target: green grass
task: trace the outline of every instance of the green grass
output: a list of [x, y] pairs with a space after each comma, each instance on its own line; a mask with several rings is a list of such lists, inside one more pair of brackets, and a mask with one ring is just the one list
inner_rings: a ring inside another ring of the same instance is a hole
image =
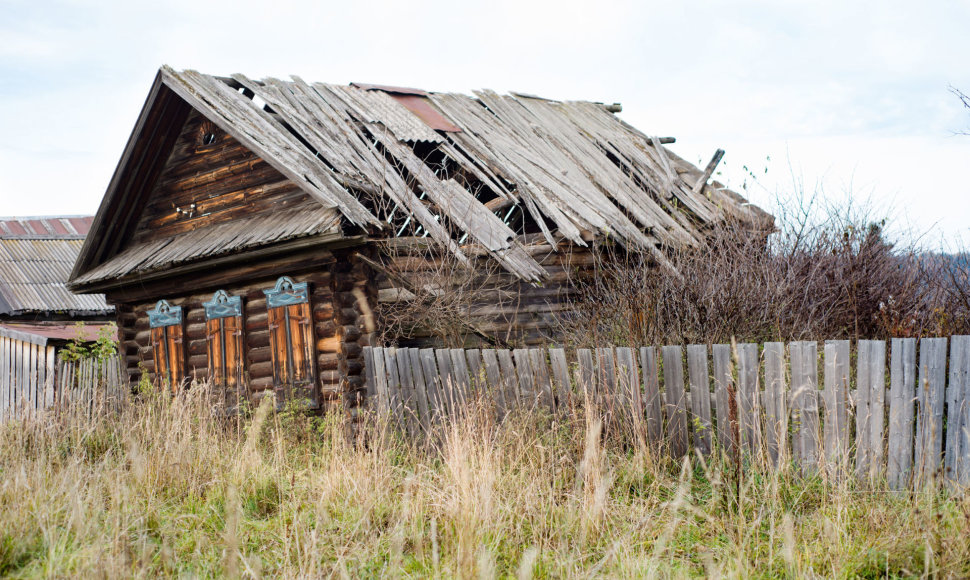
[[0, 430], [0, 575], [19, 577], [283, 576], [288, 577], [648, 577], [652, 576], [795, 577], [970, 577], [970, 500], [945, 492], [893, 493], [881, 485], [862, 486], [850, 479], [802, 478], [792, 469], [746, 465], [738, 482], [720, 460], [672, 460], [614, 429], [602, 437], [599, 419], [577, 410], [555, 418], [543, 413], [523, 413], [498, 424], [483, 411], [441, 430], [433, 443], [417, 443], [379, 426], [362, 427], [354, 440], [340, 418], [312, 419], [295, 412], [276, 413], [266, 404], [246, 418], [213, 419], [204, 387], [174, 401], [161, 396], [88, 415], [74, 412], [7, 423]]

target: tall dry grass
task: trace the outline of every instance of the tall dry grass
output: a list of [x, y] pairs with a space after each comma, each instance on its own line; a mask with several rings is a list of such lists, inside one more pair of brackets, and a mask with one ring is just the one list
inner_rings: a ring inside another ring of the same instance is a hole
[[281, 576], [286, 577], [657, 577], [707, 575], [727, 577], [933, 575], [957, 577], [970, 576], [970, 501], [941, 493], [899, 494], [821, 475], [802, 479], [792, 468], [765, 469], [753, 463], [736, 470], [730, 463], [693, 457], [675, 461], [616, 426], [617, 416], [604, 418], [579, 406], [560, 415], [528, 410], [498, 423], [483, 406], [444, 426], [426, 442], [408, 440], [378, 420], [361, 426], [352, 440], [340, 419], [308, 417], [298, 410], [278, 412], [269, 401], [244, 417], [223, 416], [202, 384], [177, 397], [147, 396], [114, 409], [72, 410], [0, 425], [0, 574], [15, 577]]

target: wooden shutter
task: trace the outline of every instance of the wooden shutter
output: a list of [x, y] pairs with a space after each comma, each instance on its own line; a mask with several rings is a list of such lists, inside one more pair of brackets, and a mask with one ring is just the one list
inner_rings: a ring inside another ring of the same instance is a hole
[[155, 382], [168, 388], [175, 394], [181, 389], [185, 379], [185, 371], [182, 323], [182, 309], [178, 306], [171, 306], [166, 300], [160, 300], [156, 305], [155, 309], [148, 311], [149, 320], [151, 329], [150, 338], [155, 368]]
[[227, 389], [227, 395], [243, 385], [245, 369], [243, 346], [242, 304], [240, 296], [231, 296], [223, 290], [219, 290], [213, 296], [212, 300], [203, 304], [206, 314], [206, 329], [209, 376], [213, 384]]
[[272, 290], [263, 290], [267, 297], [268, 319], [272, 357], [274, 369], [274, 386], [283, 397], [294, 396], [309, 399], [313, 406], [317, 405], [315, 383], [315, 363], [312, 319], [306, 283], [295, 283], [289, 277], [283, 276]]

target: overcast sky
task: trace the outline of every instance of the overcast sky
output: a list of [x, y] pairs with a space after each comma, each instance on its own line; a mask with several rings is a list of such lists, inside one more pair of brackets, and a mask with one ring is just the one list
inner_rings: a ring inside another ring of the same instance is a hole
[[[218, 74], [241, 72], [251, 77], [299, 75], [307, 80], [335, 83], [368, 82], [463, 92], [481, 88], [532, 93], [552, 98], [622, 102], [622, 117], [649, 134], [678, 137], [675, 152], [703, 166], [719, 146], [727, 151], [719, 179], [767, 207], [776, 190], [792, 190], [794, 177], [810, 191], [821, 185], [829, 195], [867, 199], [905, 225], [936, 239], [970, 241], [970, 135], [970, 114], [947, 88], [952, 85], [970, 93], [970, 1], [849, 2], [845, 0], [702, 2], [492, 0], [488, 2], [243, 1], [111, 2], [0, 0], [0, 215], [94, 214], [160, 64]], [[759, 177], [754, 184], [744, 167]]]

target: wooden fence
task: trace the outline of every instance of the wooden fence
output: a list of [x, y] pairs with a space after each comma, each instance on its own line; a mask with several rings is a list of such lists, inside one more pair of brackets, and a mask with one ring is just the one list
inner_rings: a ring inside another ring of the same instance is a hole
[[949, 338], [892, 339], [887, 353], [887, 342], [838, 340], [813, 342], [738, 344], [736, 350], [727, 344], [625, 348], [579, 349], [569, 355], [562, 349], [472, 350], [454, 349], [364, 348], [368, 398], [414, 435], [460, 412], [464, 403], [479, 397], [494, 405], [500, 417], [516, 406], [542, 405], [554, 411], [591, 401], [611, 412], [625, 411], [651, 443], [667, 447], [672, 455], [683, 456], [693, 448], [706, 455], [719, 449], [764, 459], [772, 464], [793, 459], [805, 473], [823, 469], [830, 473], [854, 472], [857, 476], [873, 480], [884, 477], [895, 490], [938, 480], [937, 475], [963, 486], [970, 486], [970, 335]]
[[55, 347], [28, 334], [7, 332], [5, 336], [0, 336], [0, 421], [63, 404], [93, 402], [97, 394], [118, 395], [129, 383], [123, 360], [117, 356], [102, 362], [91, 360], [67, 362], [58, 359]]

